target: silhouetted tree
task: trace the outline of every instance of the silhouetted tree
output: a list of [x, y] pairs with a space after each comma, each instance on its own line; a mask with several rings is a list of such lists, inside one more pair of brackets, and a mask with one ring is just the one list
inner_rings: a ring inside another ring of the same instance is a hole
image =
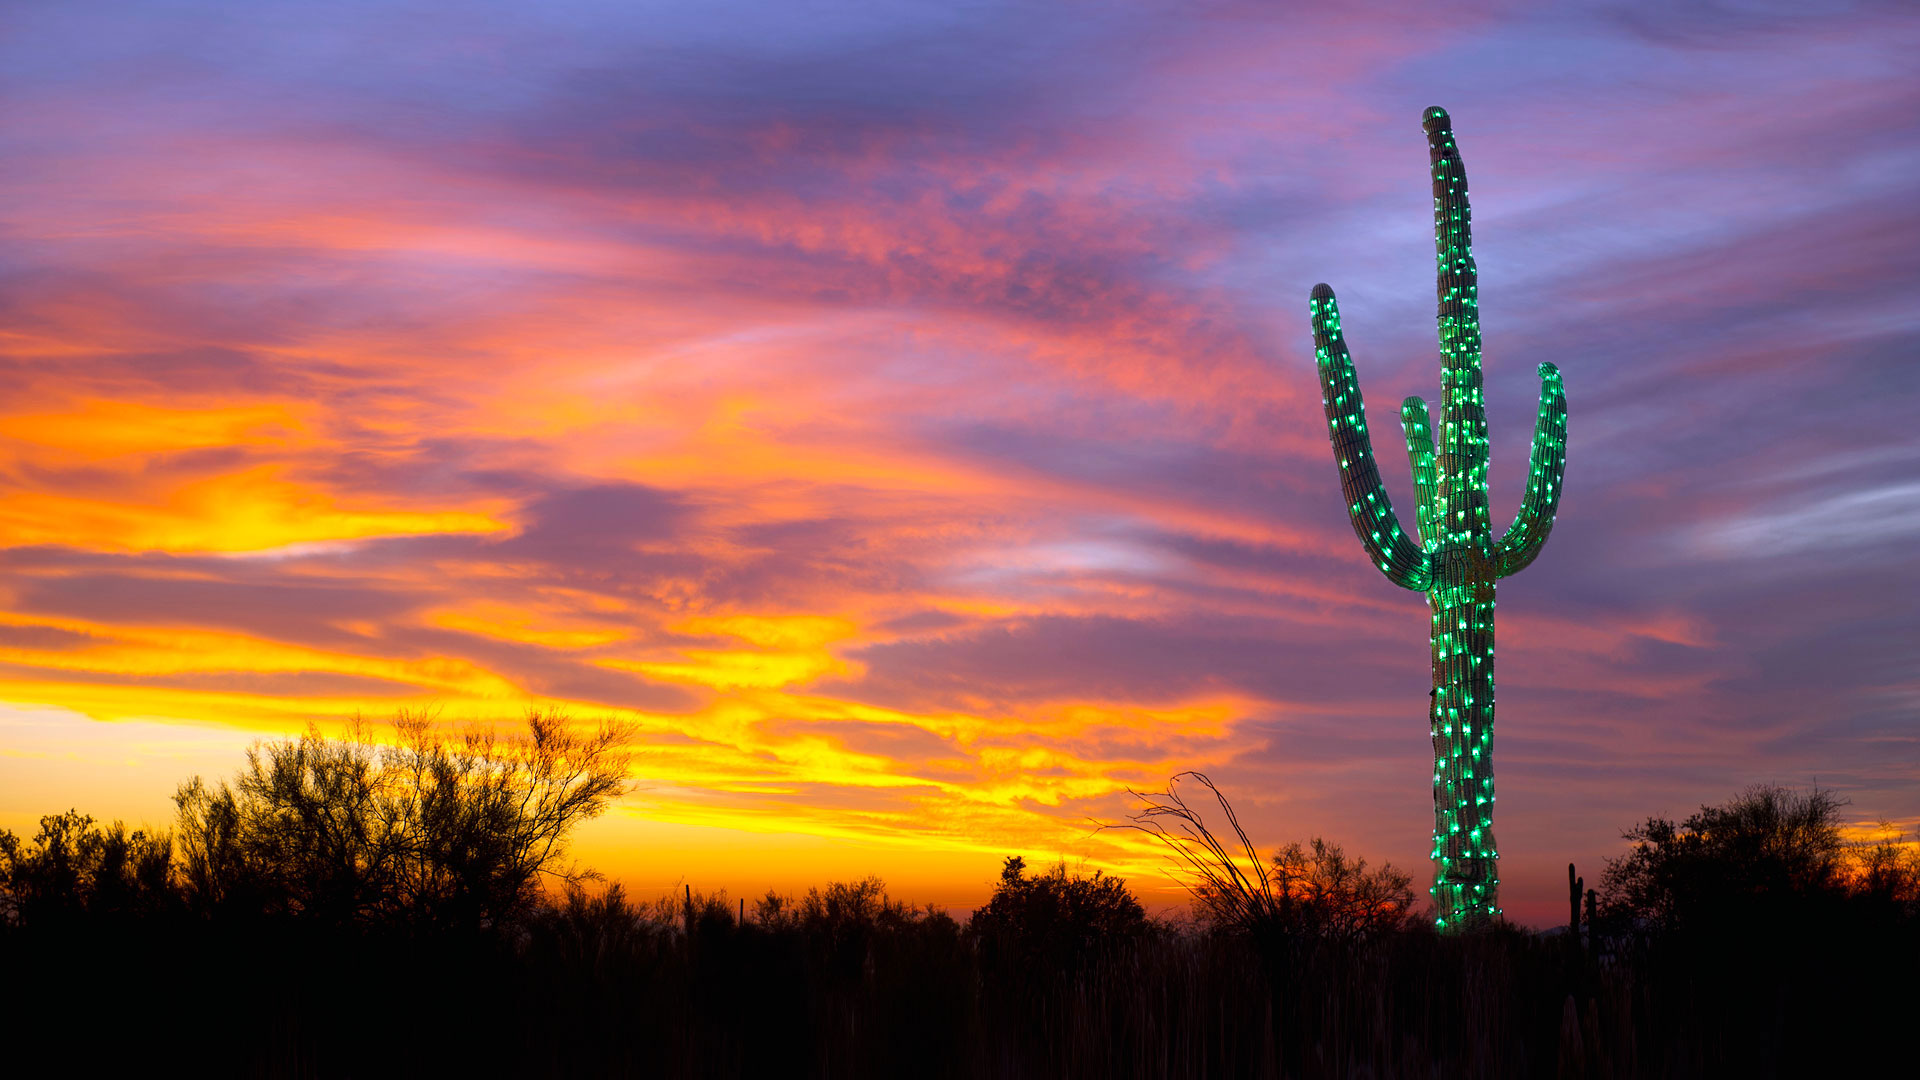
[[1781, 906], [1844, 890], [1848, 845], [1841, 832], [1840, 810], [1846, 801], [1820, 788], [1802, 792], [1771, 785], [1754, 785], [1720, 806], [1706, 806], [1680, 823], [1654, 816], [1622, 834], [1634, 844], [1629, 854], [1608, 861], [1602, 889], [1611, 914], [1658, 927], [1704, 925], [1772, 911]]
[[298, 738], [254, 745], [235, 781], [212, 788], [196, 776], [176, 793], [183, 880], [189, 900], [201, 910], [230, 909], [296, 915], [332, 924], [383, 922], [485, 928], [521, 920], [536, 900], [543, 878], [569, 884], [583, 876], [562, 861], [571, 829], [603, 811], [625, 786], [627, 757], [617, 750], [625, 732], [605, 723], [593, 734], [577, 733], [557, 710], [529, 712], [524, 735], [502, 738], [477, 725], [451, 738], [419, 714], [401, 714], [397, 742], [376, 746], [363, 726], [333, 740], [313, 730]]
[[1294, 842], [1275, 855], [1271, 864], [1280, 910], [1292, 917], [1295, 928], [1311, 935], [1346, 942], [1403, 928], [1414, 914], [1415, 897], [1411, 875], [1387, 863], [1371, 870], [1364, 858], [1347, 859], [1342, 847], [1316, 837], [1306, 847]]
[[765, 929], [783, 929], [797, 925], [798, 911], [794, 898], [769, 887], [765, 895], [754, 902], [753, 919]]
[[168, 835], [127, 830], [119, 820], [102, 829], [90, 817], [71, 810], [64, 814], [42, 816], [36, 836], [27, 844], [9, 830], [0, 832], [0, 922], [28, 925], [51, 918], [91, 915], [150, 915], [171, 909], [176, 898], [172, 876], [172, 841]]
[[1904, 835], [1883, 820], [1878, 836], [1857, 846], [1853, 853], [1849, 883], [1859, 896], [1899, 917], [1920, 918], [1920, 846], [1908, 841]]
[[1000, 879], [987, 903], [975, 911], [968, 926], [969, 933], [1002, 962], [1070, 968], [1098, 948], [1135, 938], [1149, 928], [1144, 910], [1122, 880], [1097, 871], [1091, 876], [1072, 875], [1063, 861], [1040, 875], [1028, 875], [1023, 857], [1007, 856]]

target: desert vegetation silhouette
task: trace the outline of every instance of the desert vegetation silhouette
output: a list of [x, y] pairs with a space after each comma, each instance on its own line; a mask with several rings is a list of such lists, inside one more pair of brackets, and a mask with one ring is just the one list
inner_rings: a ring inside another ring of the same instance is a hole
[[1144, 796], [1129, 826], [1157, 835], [1190, 887], [1187, 909], [1151, 915], [1122, 878], [1008, 856], [987, 900], [967, 918], [893, 897], [878, 877], [740, 899], [692, 887], [641, 901], [566, 859], [571, 830], [612, 805], [629, 772], [621, 730], [538, 711], [510, 734], [482, 724], [456, 730], [410, 714], [383, 736], [368, 725], [258, 744], [230, 780], [181, 784], [172, 830], [131, 829], [74, 811], [43, 817], [34, 836], [0, 835], [0, 1010], [75, 1073], [181, 1068], [261, 1076], [487, 1075], [1076, 1077], [1617, 1076], [1773, 1075], [1845, 1065], [1850, 1048], [1833, 1033], [1903, 1021], [1919, 1002], [1907, 974], [1920, 946], [1920, 859], [1898, 832], [1850, 840], [1833, 793], [1758, 786], [1677, 822], [1654, 816], [1624, 831], [1628, 846], [1566, 929], [1439, 936], [1415, 911], [1410, 876], [1321, 838], [1263, 847], [1246, 834], [1224, 791], [1196, 772]]
[[628, 732], [611, 724], [585, 735], [573, 731], [562, 713], [537, 709], [526, 716], [524, 733], [502, 738], [489, 726], [474, 725], [452, 738], [436, 730], [428, 714], [402, 712], [395, 721], [396, 741], [377, 745], [364, 724], [356, 724], [343, 739], [327, 739], [314, 729], [300, 737], [254, 747], [234, 781], [211, 786], [195, 776], [175, 794], [183, 902], [195, 909], [290, 915], [329, 924], [377, 923], [482, 929], [521, 922], [538, 899], [543, 880], [567, 885], [581, 880], [580, 872], [562, 862], [568, 836], [578, 823], [598, 815], [625, 788], [628, 759], [618, 748]]

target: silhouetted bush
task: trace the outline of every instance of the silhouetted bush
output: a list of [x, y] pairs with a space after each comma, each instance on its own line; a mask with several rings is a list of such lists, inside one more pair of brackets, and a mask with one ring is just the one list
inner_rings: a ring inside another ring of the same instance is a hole
[[1854, 848], [1850, 862], [1849, 885], [1866, 908], [1889, 918], [1920, 921], [1920, 845], [1908, 841], [1905, 835], [1882, 821], [1879, 836]]
[[1040, 875], [1028, 875], [1023, 857], [1011, 856], [1005, 860], [1002, 875], [987, 903], [974, 912], [967, 930], [990, 953], [989, 964], [1012, 965], [1019, 969], [1073, 969], [1095, 952], [1109, 950], [1146, 932], [1149, 924], [1140, 902], [1127, 890], [1124, 880], [1097, 871], [1091, 876], [1072, 875], [1063, 861]]
[[254, 745], [234, 783], [212, 788], [198, 777], [179, 787], [177, 828], [186, 898], [198, 911], [235, 910], [341, 924], [386, 923], [486, 928], [519, 922], [539, 898], [542, 879], [573, 883], [578, 875], [562, 862], [569, 833], [579, 822], [600, 814], [626, 783], [626, 757], [616, 750], [624, 733], [605, 724], [593, 735], [576, 734], [557, 711], [534, 711], [526, 717], [526, 735], [502, 738], [477, 725], [451, 740], [421, 715], [400, 715], [395, 744], [374, 745], [363, 728], [333, 740], [313, 730], [298, 738]]
[[1722, 805], [1706, 806], [1679, 823], [1655, 816], [1622, 834], [1634, 844], [1628, 855], [1608, 861], [1602, 888], [1608, 910], [1617, 916], [1664, 928], [1717, 926], [1754, 917], [1784, 917], [1786, 910], [1817, 903], [1845, 891], [1848, 848], [1841, 831], [1841, 800], [1826, 790], [1799, 791], [1766, 785], [1751, 787]]
[[[1609, 861], [1602, 887], [1611, 928], [1703, 937], [1782, 936], [1782, 927], [1803, 925], [1822, 933], [1838, 922], [1892, 925], [1920, 920], [1920, 850], [1888, 825], [1871, 841], [1848, 841], [1840, 815], [1845, 802], [1826, 790], [1801, 791], [1763, 784], [1745, 790], [1723, 804], [1706, 806], [1679, 823], [1653, 816], [1622, 835], [1634, 843], [1627, 855]], [[1804, 927], [1783, 935], [1800, 941], [1808, 937]]]
[[1414, 916], [1415, 897], [1411, 876], [1387, 863], [1370, 870], [1364, 858], [1347, 859], [1343, 848], [1316, 836], [1307, 848], [1293, 842], [1274, 856], [1270, 867], [1280, 915], [1302, 933], [1344, 943], [1403, 929]]
[[[1133, 793], [1146, 804], [1129, 825], [1165, 843], [1185, 877], [1198, 919], [1215, 931], [1249, 936], [1270, 950], [1304, 939], [1328, 939], [1345, 943], [1405, 928], [1412, 917], [1415, 900], [1410, 876], [1387, 863], [1370, 870], [1364, 858], [1348, 859], [1342, 847], [1316, 837], [1305, 847], [1295, 841], [1263, 861], [1224, 795], [1203, 773], [1189, 772], [1172, 777], [1165, 792]], [[1203, 812], [1186, 802], [1178, 787], [1181, 779], [1190, 779], [1206, 788], [1232, 833], [1235, 849], [1212, 831]]]
[[145, 916], [169, 912], [179, 900], [172, 876], [172, 840], [166, 833], [151, 835], [139, 829], [129, 833], [120, 821], [100, 829], [90, 817], [71, 810], [64, 814], [42, 816], [36, 836], [25, 844], [9, 830], [0, 832], [0, 922], [21, 923], [85, 916]]
[[[1263, 937], [1294, 922], [1292, 912], [1282, 908], [1282, 898], [1275, 892], [1273, 879], [1226, 797], [1204, 773], [1189, 771], [1170, 778], [1165, 792], [1129, 792], [1146, 804], [1124, 827], [1147, 833], [1166, 846], [1177, 871], [1184, 873], [1196, 914], [1214, 930]], [[1179, 786], [1181, 780], [1192, 780], [1205, 788], [1232, 832], [1237, 851], [1210, 829], [1203, 811], [1188, 804]]]

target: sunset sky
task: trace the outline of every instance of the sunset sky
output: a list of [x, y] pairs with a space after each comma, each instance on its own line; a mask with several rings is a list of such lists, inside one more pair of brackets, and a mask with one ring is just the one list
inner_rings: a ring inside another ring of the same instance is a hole
[[[165, 826], [178, 780], [232, 773], [251, 740], [424, 706], [448, 719], [512, 717], [535, 703], [637, 723], [634, 793], [583, 833], [577, 855], [647, 896], [684, 883], [749, 895], [877, 872], [906, 898], [964, 907], [984, 897], [1006, 853], [1122, 871], [1159, 907], [1179, 899], [1141, 838], [1094, 829], [1185, 768], [1208, 771], [1264, 846], [1321, 835], [1428, 877], [1427, 609], [1368, 566], [1344, 515], [1314, 372], [1307, 292], [1333, 283], [1374, 415], [1438, 387], [1424, 106], [1450, 110], [1473, 189], [1497, 528], [1519, 507], [1541, 360], [1561, 366], [1570, 408], [1567, 490], [1546, 552], [1499, 591], [1498, 828], [1508, 913], [1534, 924], [1562, 918], [1569, 859], [1594, 883], [1622, 828], [1769, 781], [1836, 788], [1854, 821], [1920, 821], [1920, 20], [1912, 5], [1527, 5], [579, 3], [94, 4], [10, 4], [0, 37], [0, 828], [68, 808]], [[1411, 491], [1397, 425], [1379, 427], [1383, 471], [1411, 526]]]

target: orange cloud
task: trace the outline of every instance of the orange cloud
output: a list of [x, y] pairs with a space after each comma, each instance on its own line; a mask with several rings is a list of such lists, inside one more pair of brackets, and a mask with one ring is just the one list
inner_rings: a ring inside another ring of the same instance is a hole
[[10, 545], [60, 543], [106, 551], [261, 552], [297, 545], [413, 534], [496, 532], [507, 526], [485, 514], [462, 510], [424, 511], [344, 505], [330, 493], [284, 479], [280, 467], [260, 466], [141, 493], [137, 501], [79, 497], [41, 491], [0, 494], [0, 542]]

